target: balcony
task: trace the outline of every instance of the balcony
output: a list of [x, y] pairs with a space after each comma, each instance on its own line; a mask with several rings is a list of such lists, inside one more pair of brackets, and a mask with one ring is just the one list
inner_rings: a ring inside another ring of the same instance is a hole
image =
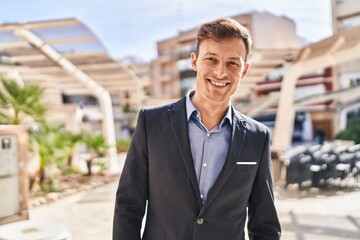
[[352, 0], [348, 1], [338, 1], [337, 9], [336, 14], [336, 18], [341, 19], [342, 19], [358, 15], [360, 15], [360, 6], [359, 1], [355, 0]]
[[169, 72], [168, 73], [164, 73], [160, 75], [157, 77], [159, 82], [168, 82], [178, 78], [178, 74], [177, 73]]

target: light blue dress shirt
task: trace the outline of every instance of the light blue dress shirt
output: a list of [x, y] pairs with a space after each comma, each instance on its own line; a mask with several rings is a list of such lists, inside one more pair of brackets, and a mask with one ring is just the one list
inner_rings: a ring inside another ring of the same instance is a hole
[[229, 105], [227, 112], [219, 125], [210, 130], [207, 129], [202, 123], [200, 113], [196, 108], [191, 101], [191, 98], [196, 91], [190, 91], [186, 97], [186, 107], [191, 150], [200, 191], [202, 203], [204, 206], [209, 190], [213, 185], [222, 169], [228, 153], [229, 144], [231, 136], [232, 116], [231, 105]]

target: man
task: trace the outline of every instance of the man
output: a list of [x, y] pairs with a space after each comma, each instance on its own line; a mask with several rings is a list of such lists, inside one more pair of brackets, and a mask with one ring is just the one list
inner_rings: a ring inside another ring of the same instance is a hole
[[177, 102], [165, 106], [142, 110], [139, 114], [138, 122], [128, 154], [117, 192], [115, 210], [113, 232], [113, 240], [139, 240], [142, 219], [145, 214], [146, 201], [148, 205], [143, 239], [148, 240], [243, 240], [245, 223], [248, 216], [247, 227], [250, 239], [280, 239], [280, 226], [274, 205], [270, 163], [269, 132], [265, 126], [237, 112], [230, 103], [230, 97], [236, 91], [239, 81], [245, 77], [249, 69], [248, 56], [250, 52], [251, 40], [249, 32], [235, 20], [224, 18], [202, 25], [198, 31], [196, 52], [191, 55], [193, 69], [197, 72], [196, 89]]

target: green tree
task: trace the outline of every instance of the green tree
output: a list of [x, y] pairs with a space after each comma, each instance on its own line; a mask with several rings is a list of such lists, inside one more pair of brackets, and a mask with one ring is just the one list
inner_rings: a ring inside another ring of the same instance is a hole
[[90, 156], [87, 160], [87, 165], [88, 171], [87, 175], [92, 175], [92, 164], [95, 158], [104, 156], [106, 151], [109, 147], [106, 143], [105, 139], [103, 135], [93, 135], [86, 133], [88, 134], [83, 134], [82, 138], [80, 141], [86, 145], [90, 152]]
[[347, 128], [336, 135], [336, 139], [349, 140], [351, 140], [355, 142], [355, 144], [359, 144], [360, 142], [360, 116], [352, 117]]
[[57, 136], [54, 143], [56, 148], [61, 150], [61, 154], [62, 158], [66, 160], [66, 164], [69, 169], [72, 165], [72, 158], [74, 149], [76, 144], [81, 141], [82, 137], [82, 134], [75, 134], [65, 130], [65, 129], [61, 127], [58, 130]]
[[72, 163], [71, 162], [73, 151], [75, 145], [81, 138], [81, 134], [73, 134], [67, 131], [61, 126], [55, 126], [48, 124], [43, 123], [35, 128], [31, 128], [29, 132], [31, 143], [31, 151], [39, 153], [39, 183], [42, 188], [46, 187], [46, 183], [51, 183], [54, 179], [49, 178], [46, 168], [50, 164], [55, 164], [57, 168], [63, 171], [71, 172]]
[[43, 121], [45, 115], [46, 109], [41, 103], [40, 101], [43, 94], [43, 89], [36, 85], [28, 85], [22, 86], [15, 81], [11, 81], [4, 78], [0, 77], [0, 122], [2, 124], [11, 124], [18, 125], [23, 123], [26, 117], [31, 117], [34, 121], [41, 122]]
[[[55, 156], [56, 148], [55, 142], [57, 137], [57, 128], [46, 124], [38, 125], [37, 128], [29, 130], [31, 151], [37, 152], [39, 155], [39, 184], [43, 188], [46, 181], [46, 173], [45, 175], [46, 167], [51, 163], [55, 163], [57, 159]], [[48, 179], [50, 181], [52, 180]]]

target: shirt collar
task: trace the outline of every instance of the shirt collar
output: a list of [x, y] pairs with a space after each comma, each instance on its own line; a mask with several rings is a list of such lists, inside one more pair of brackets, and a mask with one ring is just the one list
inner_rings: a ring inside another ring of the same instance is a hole
[[[194, 105], [191, 100], [191, 97], [194, 95], [195, 91], [196, 90], [191, 90], [187, 93], [186, 98], [186, 108], [187, 116], [187, 120], [188, 122], [190, 118], [195, 111], [197, 114], [201, 114], [199, 112]], [[232, 107], [231, 102], [228, 107], [227, 111], [223, 119], [220, 124], [221, 127], [226, 119], [228, 119], [231, 126], [232, 124]]]

